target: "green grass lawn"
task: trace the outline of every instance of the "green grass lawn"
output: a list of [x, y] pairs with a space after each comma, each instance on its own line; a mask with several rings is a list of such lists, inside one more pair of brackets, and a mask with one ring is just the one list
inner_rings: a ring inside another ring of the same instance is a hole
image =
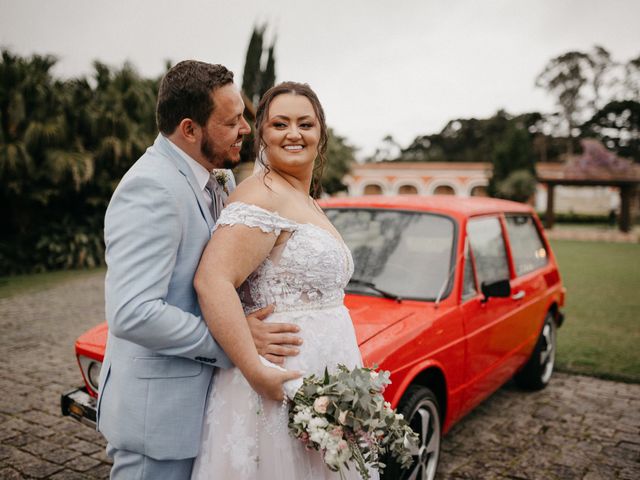
[[94, 269], [48, 272], [28, 275], [21, 275], [4, 277], [0, 277], [0, 298], [10, 297], [17, 294], [26, 293], [51, 287], [56, 285], [63, 281], [84, 275], [91, 274], [101, 271], [106, 271], [104, 267]]
[[628, 244], [556, 240], [551, 242], [560, 266], [561, 275], [567, 291], [566, 304], [564, 310], [566, 316], [565, 323], [559, 331], [557, 364], [559, 370], [633, 382], [640, 382], [640, 244]]

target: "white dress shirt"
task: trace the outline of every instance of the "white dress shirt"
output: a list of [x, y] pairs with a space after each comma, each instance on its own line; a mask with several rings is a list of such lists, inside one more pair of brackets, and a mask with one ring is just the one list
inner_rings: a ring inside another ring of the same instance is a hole
[[212, 199], [208, 190], [205, 188], [210, 177], [210, 172], [203, 166], [167, 138], [169, 144], [187, 163], [193, 172], [199, 187], [202, 193], [208, 207], [211, 208], [212, 204]]

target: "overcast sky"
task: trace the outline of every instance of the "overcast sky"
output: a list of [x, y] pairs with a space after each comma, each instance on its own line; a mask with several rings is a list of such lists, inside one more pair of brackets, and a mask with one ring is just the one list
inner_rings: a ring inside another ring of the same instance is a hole
[[276, 35], [276, 81], [291, 80], [308, 82], [317, 92], [325, 108], [330, 126], [360, 149], [360, 156], [371, 153], [389, 133], [404, 147], [419, 134], [439, 132], [449, 119], [464, 117], [488, 117], [502, 107], [511, 113], [534, 111], [552, 112], [554, 101], [534, 85], [534, 79], [552, 57], [570, 50], [589, 50], [597, 43], [610, 51], [615, 60], [624, 62], [640, 54], [640, 0], [394, 0], [325, 0], [319, 1], [261, 0], [173, 0], [0, 0], [0, 46], [19, 54], [50, 53], [60, 58], [54, 73], [66, 77], [90, 73], [93, 58], [118, 67], [127, 59], [146, 77], [161, 74], [166, 58], [175, 61], [190, 58], [224, 64], [235, 72], [240, 84], [244, 59], [253, 25], [257, 22], [269, 22], [268, 36]]

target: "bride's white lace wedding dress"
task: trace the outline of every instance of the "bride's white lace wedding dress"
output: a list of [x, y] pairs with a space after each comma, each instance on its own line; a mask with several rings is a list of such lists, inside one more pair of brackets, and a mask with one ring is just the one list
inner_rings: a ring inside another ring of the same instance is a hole
[[[361, 358], [349, 313], [343, 304], [343, 290], [353, 272], [353, 261], [346, 245], [329, 231], [312, 224], [300, 224], [253, 205], [235, 202], [224, 209], [217, 223], [217, 228], [227, 228], [241, 224], [279, 235], [282, 231], [290, 232], [289, 240], [273, 249], [269, 256], [248, 278], [238, 291], [246, 314], [270, 304], [276, 304], [275, 312], [264, 321], [294, 323], [300, 326], [303, 343], [297, 356], [287, 358], [285, 368], [302, 370], [305, 375], [322, 374], [326, 366], [333, 371], [340, 362], [350, 368], [361, 365]], [[217, 371], [209, 397], [200, 452], [194, 464], [192, 480], [299, 480], [336, 479], [340, 476], [326, 467], [319, 452], [305, 450], [303, 444], [288, 434], [288, 409], [281, 403], [259, 398], [237, 368]], [[358, 472], [353, 467], [344, 471], [347, 479], [360, 479]], [[377, 470], [371, 470], [372, 478], [378, 479]]]

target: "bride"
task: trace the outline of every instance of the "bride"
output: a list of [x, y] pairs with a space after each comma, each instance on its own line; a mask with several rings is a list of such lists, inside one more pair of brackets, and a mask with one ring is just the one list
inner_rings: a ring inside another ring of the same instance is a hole
[[[339, 475], [325, 467], [321, 452], [305, 450], [304, 444], [288, 434], [288, 411], [282, 385], [303, 375], [322, 374], [326, 366], [331, 370], [341, 363], [351, 368], [362, 364], [351, 319], [343, 303], [343, 290], [353, 271], [352, 256], [339, 235], [310, 194], [316, 158], [321, 169], [327, 144], [327, 129], [323, 110], [314, 92], [305, 84], [286, 82], [269, 89], [262, 98], [256, 113], [256, 139], [261, 158], [266, 158], [264, 168], [240, 184], [231, 195], [201, 260], [195, 279], [195, 286], [203, 313], [211, 332], [236, 366], [230, 370], [218, 370], [209, 395], [201, 448], [193, 468], [192, 479], [277, 480], [336, 479]], [[271, 365], [259, 356], [245, 319], [245, 314], [275, 303], [275, 312], [264, 321], [298, 324], [303, 343], [297, 356], [286, 357], [283, 370]], [[349, 479], [360, 478], [354, 467], [344, 472]], [[378, 478], [377, 471], [371, 470], [372, 478]]]

